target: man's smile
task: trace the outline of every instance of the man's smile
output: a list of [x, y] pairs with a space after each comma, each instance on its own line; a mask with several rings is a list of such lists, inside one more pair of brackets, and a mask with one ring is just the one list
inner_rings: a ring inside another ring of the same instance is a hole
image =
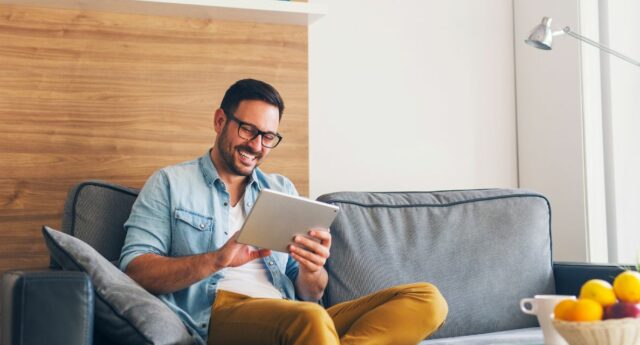
[[248, 165], [253, 164], [257, 157], [257, 155], [253, 154], [248, 151], [244, 149], [238, 149], [237, 151], [240, 157], [241, 162]]

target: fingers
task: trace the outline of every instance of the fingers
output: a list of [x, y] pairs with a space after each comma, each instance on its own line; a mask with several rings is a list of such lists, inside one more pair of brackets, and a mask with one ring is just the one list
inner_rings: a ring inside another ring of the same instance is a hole
[[331, 234], [326, 230], [317, 229], [313, 229], [309, 231], [309, 237], [298, 235], [294, 236], [294, 243], [298, 244], [326, 258], [330, 257], [329, 256], [329, 252], [331, 244]]
[[301, 236], [297, 236], [294, 240], [294, 246], [307, 253], [306, 254], [319, 256], [325, 259], [329, 257], [330, 253], [329, 248], [311, 239]]
[[314, 229], [309, 232], [309, 235], [313, 238], [309, 238], [299, 235], [294, 237], [294, 244], [289, 246], [289, 250], [292, 257], [305, 269], [312, 272], [315, 272], [319, 270], [325, 265], [326, 261], [330, 255], [331, 236], [328, 231], [326, 231], [319, 229]]
[[331, 245], [331, 241], [332, 237], [329, 231], [329, 229], [325, 228], [314, 228], [309, 231], [309, 235], [320, 240], [321, 244], [325, 246], [330, 247]]
[[[301, 268], [314, 273], [321, 269], [324, 265], [319, 265], [314, 263], [298, 254], [298, 252], [294, 250], [293, 249], [290, 253], [290, 254], [293, 258], [295, 260], [300, 264]], [[298, 248], [296, 247], [292, 245], [291, 247]]]
[[324, 255], [320, 255], [309, 250], [301, 247], [294, 244], [295, 245], [290, 245], [289, 249], [291, 254], [303, 259], [315, 265], [320, 266], [324, 266], [328, 257]]
[[252, 246], [236, 242], [240, 232], [237, 232], [232, 235], [222, 248], [220, 248], [217, 252], [216, 266], [221, 268], [241, 266], [250, 261], [272, 255], [271, 250], [267, 249], [258, 249]]
[[261, 258], [269, 256], [272, 254], [271, 250], [267, 249], [259, 249], [254, 252], [256, 256], [256, 258]]

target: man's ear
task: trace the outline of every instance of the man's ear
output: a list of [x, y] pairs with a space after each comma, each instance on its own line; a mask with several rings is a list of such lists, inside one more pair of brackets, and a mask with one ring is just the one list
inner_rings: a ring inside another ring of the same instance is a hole
[[224, 112], [221, 108], [219, 108], [215, 111], [214, 118], [214, 129], [217, 134], [219, 134], [224, 126], [227, 120], [226, 116]]

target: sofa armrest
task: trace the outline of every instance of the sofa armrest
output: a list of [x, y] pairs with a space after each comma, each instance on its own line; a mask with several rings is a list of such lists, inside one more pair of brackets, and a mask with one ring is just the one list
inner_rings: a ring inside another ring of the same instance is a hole
[[582, 284], [588, 280], [593, 279], [602, 279], [612, 283], [617, 275], [624, 270], [632, 268], [629, 266], [624, 266], [609, 264], [596, 264], [584, 263], [562, 262], [554, 262], [553, 268], [557, 294], [566, 295], [573, 295], [578, 296]]
[[94, 293], [89, 276], [82, 272], [62, 271], [25, 271], [17, 270], [6, 272], [2, 278], [2, 344], [9, 345], [18, 344], [22, 345], [43, 344], [88, 345], [93, 343], [94, 303]]

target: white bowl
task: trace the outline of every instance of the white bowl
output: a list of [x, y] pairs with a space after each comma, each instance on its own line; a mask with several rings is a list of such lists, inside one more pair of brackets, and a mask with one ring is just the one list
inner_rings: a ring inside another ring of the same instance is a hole
[[553, 324], [556, 329], [570, 345], [640, 345], [640, 319], [632, 318], [625, 318], [623, 319], [613, 319], [601, 321], [587, 322], [571, 322], [559, 320], [553, 320]]

